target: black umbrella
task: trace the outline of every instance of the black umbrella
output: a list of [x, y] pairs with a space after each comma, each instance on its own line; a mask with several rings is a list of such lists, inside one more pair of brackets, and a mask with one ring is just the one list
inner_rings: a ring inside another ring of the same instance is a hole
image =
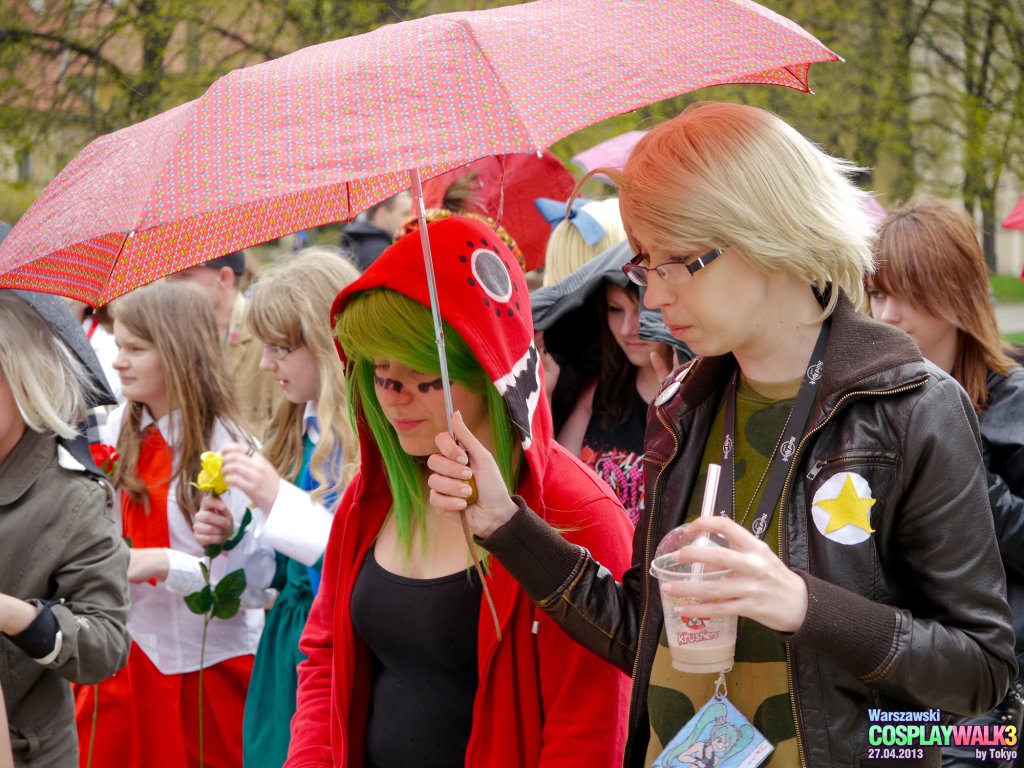
[[111, 390], [96, 354], [80, 323], [71, 310], [65, 299], [53, 295], [24, 290], [4, 289], [8, 290], [34, 309], [48, 324], [54, 332], [79, 359], [88, 371], [93, 391], [87, 393], [87, 407], [91, 408], [99, 406], [116, 405], [118, 401]]

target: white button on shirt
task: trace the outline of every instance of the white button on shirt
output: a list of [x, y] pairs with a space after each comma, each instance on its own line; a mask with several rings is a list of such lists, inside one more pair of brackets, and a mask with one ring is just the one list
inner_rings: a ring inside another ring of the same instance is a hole
[[[169, 571], [166, 579], [154, 585], [148, 583], [130, 584], [131, 605], [127, 626], [134, 640], [162, 674], [177, 674], [199, 670], [203, 617], [190, 611], [184, 601], [184, 596], [201, 589], [205, 584], [199, 564], [206, 559], [194, 537], [190, 523], [177, 503], [177, 482], [172, 480], [168, 491], [167, 508], [169, 539]], [[262, 588], [270, 583], [276, 567], [274, 551], [257, 541], [252, 530], [248, 530], [238, 546], [214, 559], [209, 567], [214, 585], [229, 572], [244, 568], [249, 586], [242, 598], [242, 609], [231, 619], [212, 619], [208, 625], [204, 663], [206, 667], [231, 658], [255, 653], [264, 623], [264, 607], [274, 593]], [[238, 527], [251, 500], [238, 489], [231, 489], [221, 497], [228, 507]], [[102, 441], [115, 446], [127, 405], [122, 405], [112, 412], [102, 430]], [[175, 435], [180, 429], [179, 413], [175, 412], [155, 422], [169, 446], [175, 447]], [[215, 424], [208, 450], [219, 451], [234, 440], [220, 421]], [[154, 422], [151, 416], [144, 410], [140, 430]], [[118, 492], [115, 504], [115, 518], [120, 526], [120, 496]], [[181, 457], [174, 451], [172, 474], [177, 471]]]

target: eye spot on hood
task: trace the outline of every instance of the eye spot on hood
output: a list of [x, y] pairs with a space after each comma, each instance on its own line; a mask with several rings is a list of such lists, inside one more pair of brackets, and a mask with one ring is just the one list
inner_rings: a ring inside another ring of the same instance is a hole
[[499, 303], [505, 303], [511, 298], [513, 287], [513, 282], [506, 265], [495, 252], [486, 248], [477, 248], [471, 255], [471, 269], [474, 277], [479, 285], [492, 300]]

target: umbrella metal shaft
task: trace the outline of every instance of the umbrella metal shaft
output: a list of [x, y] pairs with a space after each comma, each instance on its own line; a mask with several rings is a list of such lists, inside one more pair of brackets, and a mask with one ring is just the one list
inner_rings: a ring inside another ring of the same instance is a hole
[[421, 180], [418, 169], [411, 169], [410, 174], [414, 211], [418, 221], [433, 322], [438, 353], [448, 431], [454, 437], [452, 422], [453, 407], [450, 380], [448, 371], [442, 319], [440, 311], [424, 204]]

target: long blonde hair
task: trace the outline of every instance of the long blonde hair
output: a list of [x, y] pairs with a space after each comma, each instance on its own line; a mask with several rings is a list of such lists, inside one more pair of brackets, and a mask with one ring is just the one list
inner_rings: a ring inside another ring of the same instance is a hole
[[[177, 503], [189, 520], [199, 508], [202, 493], [191, 484], [201, 468], [200, 454], [209, 449], [215, 424], [219, 418], [234, 440], [247, 439], [238, 426], [239, 417], [225, 368], [219, 335], [211, 305], [201, 289], [189, 283], [164, 281], [138, 290], [119, 298], [114, 307], [115, 324], [122, 324], [128, 331], [154, 346], [161, 363], [167, 392], [169, 412], [179, 411], [181, 428], [172, 449], [179, 460], [177, 470], [172, 479], [177, 481]], [[141, 424], [143, 404], [129, 399], [116, 447], [121, 455], [113, 481], [134, 501], [148, 506], [147, 488], [136, 472], [142, 443]]]
[[934, 197], [922, 196], [891, 211], [881, 224], [875, 251], [879, 269], [867, 282], [868, 289], [877, 288], [902, 299], [932, 315], [942, 319], [957, 329], [957, 345], [952, 374], [968, 393], [978, 414], [988, 406], [988, 370], [1005, 376], [1014, 363], [1007, 351], [1008, 345], [999, 332], [989, 291], [987, 263], [973, 221], [967, 212]]
[[21, 417], [28, 429], [41, 433], [50, 432], [64, 438], [74, 437], [79, 431], [78, 425], [85, 416], [86, 394], [93, 386], [82, 363], [55, 334], [43, 318], [27, 303], [8, 291], [0, 291], [0, 371], [6, 377]]
[[[313, 496], [318, 502], [346, 485], [358, 468], [358, 442], [350, 424], [345, 372], [334, 345], [329, 321], [330, 307], [337, 293], [360, 276], [356, 267], [340, 253], [312, 246], [264, 274], [254, 285], [248, 320], [255, 335], [265, 343], [289, 347], [305, 346], [313, 353], [318, 366], [320, 385], [316, 413], [320, 438], [310, 460], [310, 473], [319, 485]], [[272, 418], [265, 453], [280, 475], [293, 480], [299, 475], [303, 455], [304, 405], [283, 400]], [[340, 447], [341, 467], [333, 464]]]
[[[593, 173], [605, 173], [618, 187], [621, 214], [633, 249], [638, 247], [629, 230], [631, 222], [640, 223], [654, 241], [642, 245], [682, 253], [728, 245], [736, 247], [746, 260], [766, 274], [783, 272], [799, 277], [823, 293], [829, 283], [845, 292], [855, 305], [864, 306], [863, 276], [873, 270], [872, 252], [873, 226], [861, 198], [868, 197], [850, 179], [858, 169], [849, 162], [830, 156], [774, 114], [748, 105], [714, 102], [691, 106], [675, 117], [649, 130], [633, 149], [623, 170], [597, 168], [577, 185], [577, 190]], [[824, 312], [832, 313], [840, 293], [834, 289]]]

